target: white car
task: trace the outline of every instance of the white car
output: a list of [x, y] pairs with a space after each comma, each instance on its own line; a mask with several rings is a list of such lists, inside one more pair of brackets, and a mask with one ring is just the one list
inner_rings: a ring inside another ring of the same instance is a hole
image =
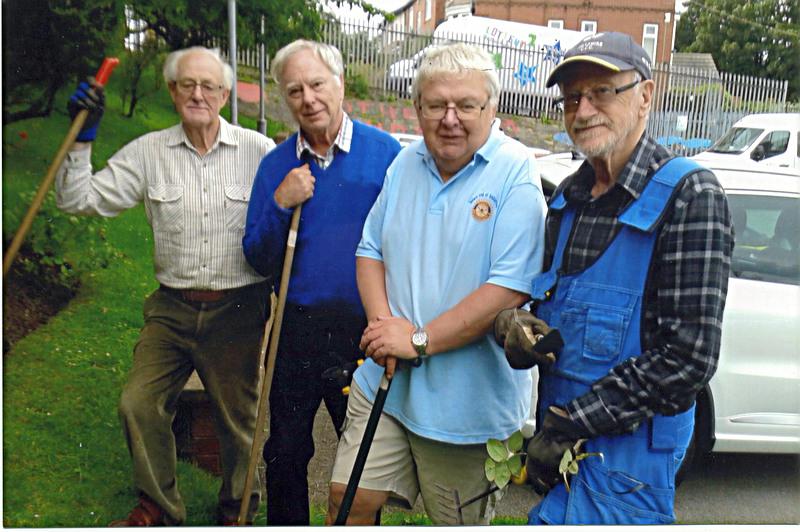
[[536, 166], [541, 176], [544, 195], [549, 199], [559, 184], [567, 177], [576, 171], [585, 160], [584, 156], [576, 151], [571, 152], [561, 152], [540, 156], [536, 158]]
[[763, 113], [744, 116], [739, 120], [718, 140], [706, 151], [697, 154], [692, 158], [709, 165], [730, 165], [737, 164], [741, 161], [746, 164], [751, 161], [757, 161], [764, 165], [792, 168], [800, 172], [800, 113]]
[[405, 133], [390, 133], [401, 145], [404, 148], [415, 141], [423, 138], [421, 135]]
[[698, 396], [694, 442], [695, 452], [800, 453], [800, 286], [800, 174], [791, 170], [737, 162], [736, 164], [709, 166], [725, 189], [731, 210], [736, 239], [723, 323], [719, 368], [706, 389]]

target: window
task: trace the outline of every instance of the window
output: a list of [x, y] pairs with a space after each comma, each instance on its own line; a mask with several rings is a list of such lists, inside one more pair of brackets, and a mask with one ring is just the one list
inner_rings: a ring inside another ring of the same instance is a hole
[[588, 32], [597, 33], [597, 21], [593, 20], [582, 20], [581, 23], [581, 32]]
[[643, 31], [642, 46], [650, 57], [651, 61], [655, 63], [656, 59], [657, 42], [658, 32], [658, 24], [644, 24]]
[[800, 239], [800, 207], [796, 198], [778, 196], [729, 193], [728, 197], [735, 234], [736, 243], [733, 254], [731, 268], [731, 276], [788, 284], [800, 284]]
[[564, 23], [563, 19], [551, 19], [549, 20], [548, 21], [548, 27], [550, 28], [559, 29], [563, 29], [564, 27]]
[[787, 150], [790, 134], [789, 136], [789, 131], [774, 131], [767, 136], [754, 150], [751, 156], [754, 160], [760, 160], [783, 154]]
[[427, 21], [431, 19], [432, 15], [432, 8], [433, 0], [425, 0], [425, 20]]
[[416, 20], [416, 32], [418, 33], [421, 31], [422, 27], [422, 12], [418, 10]]

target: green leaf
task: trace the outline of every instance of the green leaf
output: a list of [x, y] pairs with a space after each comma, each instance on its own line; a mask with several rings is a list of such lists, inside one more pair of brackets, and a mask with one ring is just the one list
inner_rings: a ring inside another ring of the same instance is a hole
[[559, 466], [559, 473], [562, 474], [569, 470], [569, 466], [573, 459], [573, 455], [571, 449], [566, 449], [561, 459]]
[[570, 462], [567, 468], [567, 472], [572, 475], [578, 474], [579, 468], [578, 460], [573, 460], [575, 461]]
[[518, 475], [522, 468], [522, 462], [521, 455], [515, 454], [507, 461], [508, 467], [512, 475]]
[[511, 476], [511, 472], [509, 469], [507, 462], [502, 462], [497, 464], [495, 468], [495, 482], [498, 487], [502, 488], [506, 486], [510, 480]]
[[509, 453], [504, 443], [497, 439], [488, 439], [486, 446], [487, 450], [490, 457], [497, 462], [505, 461], [508, 457]]
[[507, 445], [509, 451], [513, 453], [521, 450], [523, 443], [523, 436], [521, 431], [516, 431], [509, 437]]
[[496, 477], [496, 467], [497, 463], [488, 456], [485, 462], [485, 471], [486, 477], [489, 482], [493, 482]]

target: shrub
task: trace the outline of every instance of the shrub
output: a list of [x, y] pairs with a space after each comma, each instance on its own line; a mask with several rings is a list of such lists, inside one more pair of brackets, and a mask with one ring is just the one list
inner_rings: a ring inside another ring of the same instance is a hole
[[[55, 206], [54, 194], [48, 194], [26, 237], [26, 243], [33, 253], [33, 257], [18, 258], [23, 268], [28, 272], [40, 277], [49, 277], [56, 271], [56, 281], [65, 286], [72, 287], [76, 286], [81, 275], [99, 268], [106, 268], [114, 258], [121, 256], [120, 252], [106, 240], [106, 228], [107, 220], [97, 217], [76, 216], [62, 212]], [[36, 192], [30, 191], [19, 194], [20, 204], [29, 206]], [[18, 227], [18, 221], [14, 221], [14, 228]]]

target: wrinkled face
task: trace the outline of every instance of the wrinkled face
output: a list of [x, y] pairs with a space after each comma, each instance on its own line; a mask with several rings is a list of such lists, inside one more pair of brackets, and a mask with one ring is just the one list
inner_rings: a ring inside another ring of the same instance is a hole
[[590, 158], [607, 158], [617, 149], [638, 141], [640, 127], [649, 109], [649, 88], [643, 86], [653, 82], [645, 82], [617, 94], [608, 103], [592, 102], [586, 96], [591, 90], [600, 91], [626, 86], [636, 79], [634, 71], [614, 72], [599, 66], [582, 63], [579, 68], [572, 68], [565, 73], [561, 85], [562, 95], [568, 96], [580, 93], [584, 94], [576, 108], [571, 108], [565, 104], [564, 117], [567, 132], [578, 149]]
[[[491, 125], [496, 113], [496, 108], [489, 103], [489, 97], [484, 76], [480, 72], [470, 71], [465, 74], [446, 76], [431, 79], [423, 83], [420, 88], [420, 98], [417, 104], [417, 114], [427, 149], [432, 155], [442, 176], [448, 178], [467, 165], [475, 153], [487, 140], [491, 130]], [[447, 108], [442, 118], [426, 118], [426, 109], [441, 109]], [[473, 117], [458, 116], [457, 109], [476, 109], [480, 111]]]
[[309, 50], [301, 50], [290, 57], [284, 66], [282, 80], [285, 99], [294, 117], [305, 135], [316, 136], [327, 134], [332, 135], [338, 132], [342, 118], [342, 104], [344, 97], [344, 86], [343, 79], [335, 77], [324, 63]]
[[226, 102], [230, 91], [222, 88], [223, 82], [222, 68], [214, 59], [202, 53], [194, 53], [190, 52], [183, 56], [177, 66], [177, 80], [169, 83], [170, 95], [185, 127], [192, 129], [202, 129], [216, 125], [219, 118], [219, 112]]

